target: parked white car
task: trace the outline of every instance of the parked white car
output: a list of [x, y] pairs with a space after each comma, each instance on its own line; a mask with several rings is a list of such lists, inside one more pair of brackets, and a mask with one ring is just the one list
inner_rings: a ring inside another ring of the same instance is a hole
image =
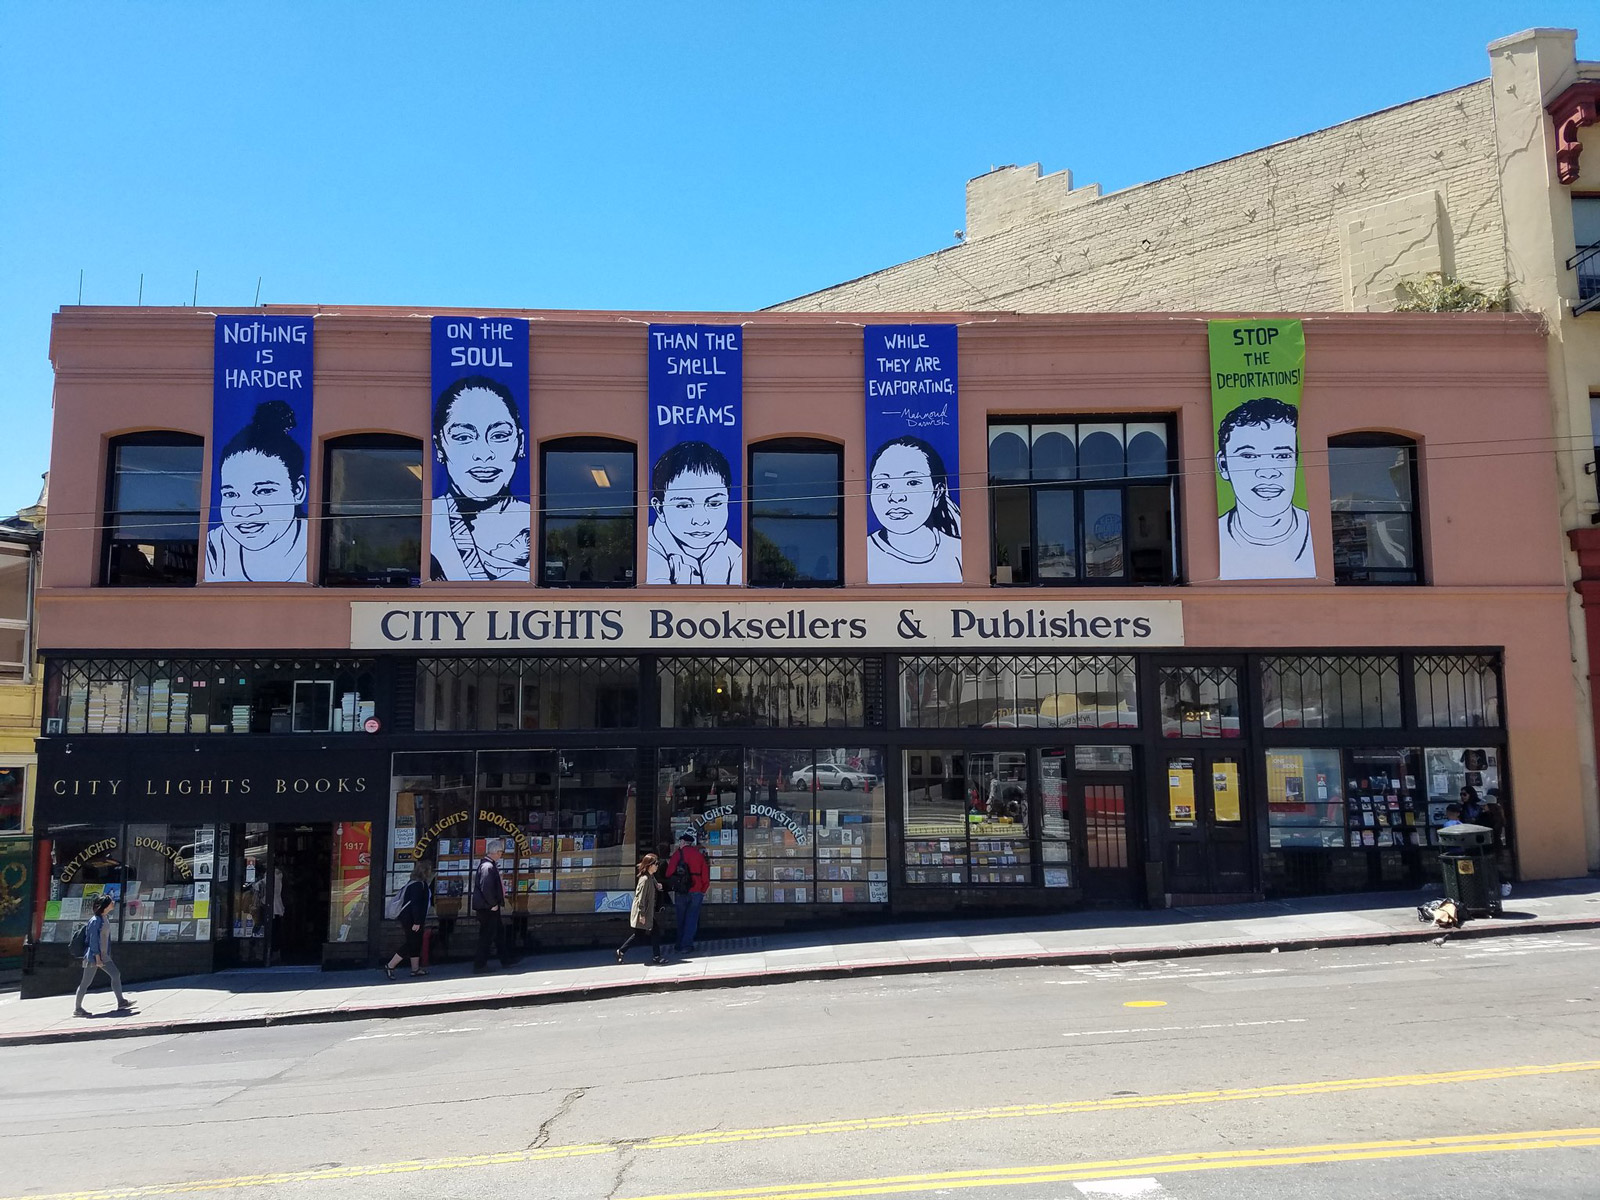
[[870, 773], [841, 767], [834, 764], [823, 763], [812, 767], [806, 767], [794, 772], [790, 780], [792, 788], [798, 790], [853, 790], [857, 788], [869, 791], [877, 782], [877, 777]]

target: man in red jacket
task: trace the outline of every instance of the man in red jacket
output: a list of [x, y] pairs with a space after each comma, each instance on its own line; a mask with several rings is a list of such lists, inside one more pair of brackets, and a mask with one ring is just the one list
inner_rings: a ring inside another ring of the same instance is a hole
[[680, 836], [680, 846], [672, 855], [667, 868], [667, 882], [672, 895], [677, 927], [676, 951], [680, 954], [692, 953], [698, 927], [699, 913], [710, 883], [709, 864], [705, 855], [696, 845], [696, 836], [691, 832], [686, 832]]

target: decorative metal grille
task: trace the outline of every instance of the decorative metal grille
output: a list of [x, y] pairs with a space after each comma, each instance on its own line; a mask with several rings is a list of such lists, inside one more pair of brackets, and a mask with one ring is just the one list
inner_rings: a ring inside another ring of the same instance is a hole
[[46, 735], [204, 733], [222, 729], [236, 733], [355, 732], [374, 711], [375, 689], [372, 659], [282, 656], [273, 658], [54, 659], [47, 670], [43, 728]]
[[1019, 656], [936, 656], [903, 658], [900, 667], [903, 724], [913, 728], [1138, 728], [1136, 661], [1130, 656]]
[[1232, 668], [1216, 666], [1196, 667], [1164, 667], [1159, 670], [1159, 686], [1162, 710], [1162, 731], [1164, 736], [1175, 738], [1237, 738], [1241, 735], [1240, 726], [1237, 672]]
[[1284, 656], [1264, 659], [1261, 667], [1265, 726], [1269, 728], [1399, 728], [1402, 724], [1398, 656]]
[[693, 658], [662, 658], [658, 664], [661, 723], [665, 728], [708, 728], [717, 727], [866, 728], [870, 712], [881, 725], [882, 697], [868, 697], [865, 664], [861, 658], [835, 657]]
[[1497, 655], [1416, 655], [1413, 668], [1418, 726], [1441, 728], [1498, 727], [1502, 725], [1500, 702], [1499, 659]]
[[415, 729], [425, 732], [637, 728], [639, 724], [639, 660], [635, 657], [478, 657], [422, 658], [417, 665]]

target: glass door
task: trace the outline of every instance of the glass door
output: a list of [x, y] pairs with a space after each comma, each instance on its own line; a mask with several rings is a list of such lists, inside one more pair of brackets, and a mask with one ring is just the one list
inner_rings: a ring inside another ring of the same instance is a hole
[[1207, 750], [1188, 754], [1170, 754], [1166, 760], [1167, 891], [1176, 894], [1236, 895], [1254, 892], [1254, 873], [1244, 788], [1243, 756], [1236, 752]]

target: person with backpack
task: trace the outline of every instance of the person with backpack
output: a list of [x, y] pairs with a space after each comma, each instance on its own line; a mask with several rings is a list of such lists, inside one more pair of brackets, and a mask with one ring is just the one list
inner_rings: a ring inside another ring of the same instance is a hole
[[709, 889], [709, 862], [697, 845], [694, 832], [685, 832], [680, 837], [680, 846], [672, 855], [667, 868], [668, 883], [672, 896], [677, 928], [676, 950], [680, 955], [692, 952], [698, 928], [700, 908]]
[[383, 968], [390, 981], [395, 978], [394, 972], [404, 959], [410, 958], [412, 977], [424, 976], [428, 973], [421, 965], [423, 933], [431, 897], [431, 864], [419, 863], [414, 867], [409, 881], [391, 902], [398, 901], [393, 918], [397, 920], [402, 932], [403, 944]]
[[[82, 976], [76, 993], [74, 1016], [86, 1018], [92, 1015], [83, 1007], [84, 997], [99, 971], [104, 971], [110, 979], [116, 1000], [116, 1013], [129, 1013], [134, 1006], [124, 997], [120, 972], [112, 957], [111, 948], [111, 922], [106, 915], [114, 903], [112, 896], [100, 895], [93, 902], [93, 916], [83, 931]], [[76, 949], [77, 935], [75, 933], [72, 947]]]
[[489, 839], [485, 853], [478, 865], [472, 886], [471, 901], [479, 933], [473, 973], [481, 973], [487, 970], [488, 960], [492, 949], [502, 967], [510, 965], [505, 945], [501, 913], [505, 900], [505, 892], [498, 864], [504, 853], [503, 844], [497, 839]]
[[630, 912], [630, 933], [616, 952], [617, 963], [623, 962], [626, 951], [642, 931], [650, 934], [654, 963], [659, 964], [666, 962], [661, 952], [661, 936], [657, 900], [661, 885], [655, 871], [659, 861], [656, 854], [647, 852], [638, 864], [636, 870], [637, 880]]

